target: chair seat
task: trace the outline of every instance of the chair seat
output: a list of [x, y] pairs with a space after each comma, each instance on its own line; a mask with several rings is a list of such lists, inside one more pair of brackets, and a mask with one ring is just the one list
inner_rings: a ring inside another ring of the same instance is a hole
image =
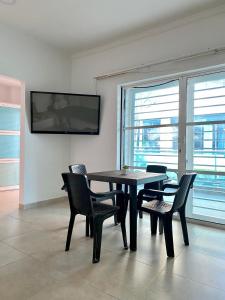
[[157, 196], [147, 196], [143, 195], [142, 200], [148, 201], [148, 202], [153, 200], [157, 198]]
[[96, 216], [97, 215], [107, 215], [111, 214], [112, 215], [116, 213], [114, 212], [117, 212], [119, 208], [119, 207], [106, 204], [99, 202], [93, 202], [93, 210]]
[[172, 206], [172, 204], [167, 203], [163, 201], [157, 200], [152, 200], [154, 201], [146, 202], [141, 206], [141, 210], [145, 211], [152, 211], [157, 212], [163, 214], [167, 213], [171, 210]]
[[[99, 202], [112, 199], [112, 196], [100, 196], [102, 197], [97, 198], [99, 197], [93, 198], [92, 197], [92, 201], [94, 201]], [[101, 194], [100, 192], [99, 194]]]

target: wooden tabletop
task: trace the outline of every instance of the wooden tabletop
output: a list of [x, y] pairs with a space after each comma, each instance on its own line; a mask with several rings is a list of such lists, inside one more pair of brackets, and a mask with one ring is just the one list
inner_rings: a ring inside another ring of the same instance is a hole
[[168, 177], [164, 174], [158, 173], [145, 172], [138, 170], [128, 170], [127, 174], [122, 176], [121, 171], [122, 170], [115, 170], [111, 171], [97, 172], [87, 174], [88, 179], [90, 180], [115, 183], [133, 185], [138, 185], [148, 183], [165, 180]]

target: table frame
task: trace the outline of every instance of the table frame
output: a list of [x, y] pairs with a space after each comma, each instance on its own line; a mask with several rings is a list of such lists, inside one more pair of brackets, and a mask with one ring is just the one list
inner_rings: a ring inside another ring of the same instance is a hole
[[142, 184], [155, 182], [160, 181], [167, 179], [167, 177], [165, 174], [157, 173], [143, 172], [139, 171], [139, 172], [132, 171], [125, 175], [121, 175], [121, 171], [116, 170], [110, 171], [91, 173], [87, 174], [88, 179], [92, 181], [108, 182], [115, 183], [118, 190], [122, 190], [122, 184], [129, 186], [130, 194], [130, 250], [135, 251], [137, 250], [137, 186]]

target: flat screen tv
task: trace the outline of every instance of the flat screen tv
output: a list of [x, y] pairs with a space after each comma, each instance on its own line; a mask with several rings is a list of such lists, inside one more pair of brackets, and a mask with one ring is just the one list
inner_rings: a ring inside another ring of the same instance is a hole
[[100, 106], [100, 96], [94, 95], [75, 94], [47, 92], [32, 91], [30, 92], [31, 100], [31, 132], [34, 133], [68, 134], [74, 134], [99, 135]]

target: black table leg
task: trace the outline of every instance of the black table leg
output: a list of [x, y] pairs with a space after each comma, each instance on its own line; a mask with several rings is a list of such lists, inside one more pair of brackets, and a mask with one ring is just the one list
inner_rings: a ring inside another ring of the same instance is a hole
[[135, 251], [136, 251], [137, 247], [137, 186], [133, 185], [131, 185], [130, 188], [130, 250]]
[[127, 213], [128, 204], [129, 196], [129, 186], [125, 184], [124, 186], [125, 200], [125, 213]]
[[[121, 199], [121, 195], [119, 194], [117, 195], [116, 196], [116, 206], [120, 207], [121, 209], [121, 201], [123, 201], [123, 199]], [[120, 223], [121, 221], [121, 211], [119, 210], [117, 214], [117, 223]], [[116, 184], [116, 190], [122, 190], [122, 184]]]

